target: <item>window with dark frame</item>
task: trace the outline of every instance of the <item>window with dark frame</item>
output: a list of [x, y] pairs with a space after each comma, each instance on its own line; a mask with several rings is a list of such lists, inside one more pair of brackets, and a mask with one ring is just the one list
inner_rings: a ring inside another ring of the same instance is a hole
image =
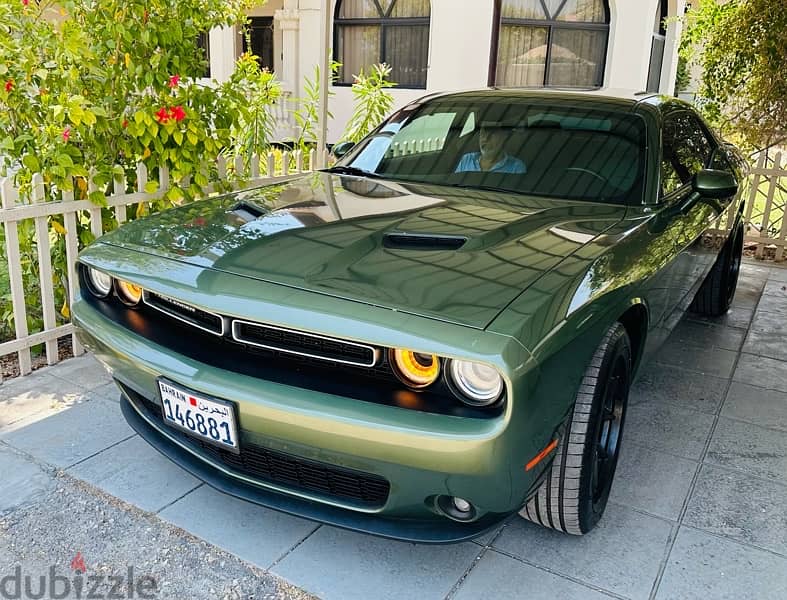
[[261, 69], [266, 69], [272, 73], [274, 70], [274, 21], [273, 17], [250, 17], [247, 24], [244, 29], [242, 45], [243, 52], [251, 51], [256, 57]]
[[601, 87], [603, 81], [609, 33], [609, 10], [606, 0], [496, 0], [496, 29], [493, 33], [492, 60], [490, 66], [490, 83], [498, 86], [515, 87], [561, 87], [576, 88]]
[[202, 57], [206, 64], [205, 66], [205, 70], [202, 74], [202, 77], [207, 78], [211, 78], [210, 52], [209, 32], [202, 32], [198, 34], [197, 41], [197, 47], [202, 56]]
[[334, 34], [335, 60], [341, 63], [336, 84], [352, 84], [354, 75], [359, 74], [362, 68], [367, 74], [371, 65], [384, 62], [392, 68], [390, 78], [398, 87], [422, 89], [426, 87], [430, 18], [430, 0], [339, 0], [336, 7]]

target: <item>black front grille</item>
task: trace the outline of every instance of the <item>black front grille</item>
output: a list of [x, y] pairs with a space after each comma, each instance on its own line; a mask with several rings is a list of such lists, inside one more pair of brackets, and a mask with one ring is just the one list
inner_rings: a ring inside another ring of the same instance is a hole
[[184, 321], [201, 329], [206, 330], [217, 335], [223, 335], [223, 320], [221, 316], [205, 311], [171, 298], [150, 292], [145, 292], [144, 298], [144, 302], [150, 306], [176, 319]]
[[[262, 482], [271, 483], [294, 490], [314, 493], [368, 508], [381, 508], [387, 500], [390, 488], [388, 481], [378, 476], [303, 458], [244, 442], [241, 434], [240, 455], [210, 445], [173, 428], [167, 428], [170, 433], [192, 446], [199, 448], [200, 452], [215, 461], [222, 463], [237, 473], [252, 477]], [[151, 419], [165, 427], [160, 406], [123, 385], [118, 383], [126, 396]]]
[[285, 353], [298, 355], [358, 366], [372, 367], [377, 363], [377, 351], [371, 347], [334, 338], [312, 335], [288, 329], [236, 320], [232, 325], [232, 337], [237, 341]]

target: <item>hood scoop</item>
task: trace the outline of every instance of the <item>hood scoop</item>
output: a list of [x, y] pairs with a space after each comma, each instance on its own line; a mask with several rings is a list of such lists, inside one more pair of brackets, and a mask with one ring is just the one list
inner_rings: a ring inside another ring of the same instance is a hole
[[393, 233], [386, 233], [383, 237], [383, 247], [390, 249], [396, 249], [426, 251], [439, 251], [458, 250], [467, 242], [467, 238], [462, 236], [456, 236], [433, 234]]
[[234, 214], [247, 223], [253, 221], [266, 214], [266, 211], [252, 203], [245, 201], [241, 201], [229, 211]]

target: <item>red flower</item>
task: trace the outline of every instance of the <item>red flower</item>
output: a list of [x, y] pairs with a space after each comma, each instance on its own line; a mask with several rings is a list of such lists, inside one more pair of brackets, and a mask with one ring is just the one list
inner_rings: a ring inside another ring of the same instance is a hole
[[122, 128], [127, 128], [127, 127], [129, 123], [127, 119], [124, 119], [122, 122]]
[[68, 142], [69, 138], [70, 138], [71, 132], [70, 127], [66, 127], [63, 131], [62, 133], [62, 137], [64, 142]]
[[159, 123], [163, 124], [169, 121], [169, 110], [165, 107], [161, 107], [155, 114], [156, 117]]
[[180, 105], [175, 107], [170, 110], [170, 117], [178, 122], [182, 121], [186, 116], [185, 110]]
[[23, 7], [24, 6], [28, 6], [29, 4], [29, 0], [22, 0]]
[[5, 90], [6, 92], [10, 92], [13, 88], [14, 87], [14, 83], [13, 80], [10, 79], [6, 81], [5, 86]]
[[169, 81], [168, 86], [171, 88], [176, 88], [178, 85], [180, 80], [180, 76], [176, 74], [169, 77]]

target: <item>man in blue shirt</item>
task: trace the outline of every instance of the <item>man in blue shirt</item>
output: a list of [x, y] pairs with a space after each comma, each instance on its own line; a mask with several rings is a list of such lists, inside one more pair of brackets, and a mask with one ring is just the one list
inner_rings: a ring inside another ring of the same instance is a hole
[[457, 172], [489, 172], [522, 174], [526, 172], [526, 167], [523, 161], [510, 155], [503, 149], [509, 132], [498, 124], [482, 123], [479, 138], [479, 144], [480, 152], [467, 153], [460, 160], [455, 170]]

